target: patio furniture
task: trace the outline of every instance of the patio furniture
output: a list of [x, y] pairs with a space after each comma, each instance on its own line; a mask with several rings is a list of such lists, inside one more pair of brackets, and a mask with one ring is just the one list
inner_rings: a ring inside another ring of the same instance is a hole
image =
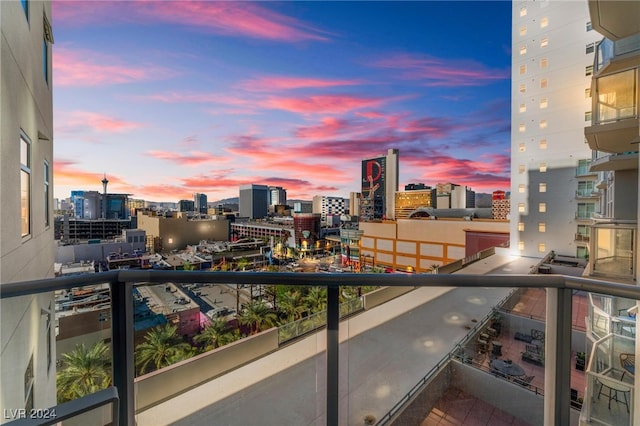
[[517, 364], [513, 363], [511, 360], [507, 360], [495, 359], [490, 364], [492, 371], [499, 373], [504, 376], [511, 377], [517, 377], [524, 376], [525, 372], [523, 368]]
[[[629, 413], [629, 409], [627, 393], [631, 391], [622, 385], [622, 383], [616, 380], [611, 379], [602, 377], [597, 378], [601, 385], [598, 395], [599, 400], [601, 395], [605, 390], [609, 399], [608, 404], [608, 409], [611, 410], [611, 401], [622, 403], [626, 406], [627, 413]], [[620, 400], [618, 394], [623, 393], [623, 400]]]
[[492, 341], [492, 355], [497, 356], [502, 356], [502, 343], [498, 341]]
[[621, 368], [624, 370], [622, 374], [621, 380], [624, 378], [625, 374], [629, 374], [633, 378], [635, 374], [635, 354], [631, 353], [621, 353], [619, 356]]
[[488, 351], [489, 347], [488, 343], [486, 340], [478, 339], [476, 345], [477, 346], [476, 351], [481, 353], [485, 353]]
[[516, 332], [514, 336], [515, 341], [516, 340], [523, 341], [529, 344], [532, 342], [533, 338], [531, 335], [523, 334], [525, 333]]

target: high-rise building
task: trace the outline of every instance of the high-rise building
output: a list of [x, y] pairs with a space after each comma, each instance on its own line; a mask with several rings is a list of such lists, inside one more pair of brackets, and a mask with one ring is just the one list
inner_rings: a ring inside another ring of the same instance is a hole
[[395, 194], [398, 190], [399, 174], [399, 149], [389, 149], [386, 155], [362, 160], [362, 194], [360, 204], [360, 216], [362, 220], [367, 221], [372, 220], [393, 219], [395, 212]]
[[512, 52], [511, 209], [511, 250], [525, 256], [541, 257], [553, 248], [559, 254], [586, 256], [587, 244], [574, 238], [580, 227], [587, 226], [592, 214], [598, 210], [598, 200], [588, 191], [579, 191], [594, 184], [597, 177], [588, 167], [592, 155], [584, 141], [584, 127], [591, 119], [591, 75], [593, 71], [594, 43], [602, 37], [591, 29], [587, 2], [545, 2], [515, 1], [512, 7]]
[[269, 186], [268, 190], [269, 192], [269, 197], [268, 202], [269, 206], [281, 205], [285, 205], [287, 200], [286, 193], [286, 189], [279, 187], [273, 186]]
[[192, 200], [179, 200], [178, 205], [178, 210], [181, 212], [191, 212], [195, 211], [195, 202]]
[[[50, 1], [0, 2], [0, 76], [1, 80], [0, 125], [0, 286], [14, 282], [54, 277], [53, 175], [53, 129], [51, 57], [53, 40]], [[0, 308], [0, 350], [2, 361], [0, 365], [0, 405], [5, 413], [10, 409], [25, 409], [28, 417], [31, 408], [47, 408], [56, 405], [55, 322], [55, 303], [52, 291], [2, 300]], [[0, 422], [5, 423], [10, 416], [5, 415]]]
[[208, 210], [207, 199], [207, 195], [205, 194], [198, 193], [194, 193], [193, 197], [194, 199], [194, 211], [203, 214], [207, 214]]
[[268, 213], [268, 194], [269, 196], [268, 186], [265, 185], [249, 184], [240, 186], [239, 195], [239, 212], [241, 217], [247, 217], [251, 219], [260, 219], [266, 217]]
[[322, 221], [326, 220], [327, 216], [333, 214], [341, 215], [347, 213], [347, 200], [343, 198], [339, 197], [335, 197], [323, 196], [318, 195], [313, 197], [313, 204], [312, 213], [320, 214]]

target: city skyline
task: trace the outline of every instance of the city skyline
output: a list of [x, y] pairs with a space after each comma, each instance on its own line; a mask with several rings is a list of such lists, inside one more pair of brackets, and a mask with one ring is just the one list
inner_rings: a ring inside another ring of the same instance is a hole
[[[310, 199], [316, 194], [345, 197], [360, 190], [360, 160], [384, 154], [390, 148], [400, 149], [400, 188], [411, 182], [451, 182], [472, 187], [476, 192], [509, 191], [510, 125], [511, 4], [507, 2], [210, 2], [53, 2], [54, 43], [53, 50], [54, 111], [54, 195], [63, 200], [75, 189], [100, 190], [105, 172], [111, 191], [155, 201], [177, 201], [202, 192], [212, 200], [237, 197], [240, 185], [255, 183], [285, 187], [289, 198]], [[483, 38], [475, 38], [475, 27], [483, 25]]]

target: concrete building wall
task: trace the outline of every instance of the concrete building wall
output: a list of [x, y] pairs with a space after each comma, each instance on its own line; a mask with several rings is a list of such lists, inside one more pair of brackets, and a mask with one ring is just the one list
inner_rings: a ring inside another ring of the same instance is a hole
[[229, 241], [230, 223], [227, 219], [217, 220], [187, 220], [187, 217], [183, 215], [173, 218], [168, 218], [139, 214], [138, 217], [138, 228], [144, 230], [148, 237], [157, 237], [161, 239], [162, 251], [167, 252], [176, 249], [185, 249], [187, 245], [193, 245], [198, 243], [202, 240], [223, 241]]
[[465, 230], [473, 230], [479, 232], [503, 234], [509, 234], [509, 222], [505, 221], [479, 220], [468, 221], [459, 219], [422, 220], [418, 219], [402, 219], [397, 221], [377, 222], [361, 222], [359, 226], [363, 234], [361, 238], [361, 255], [373, 257], [374, 265], [386, 266], [395, 269], [422, 272], [430, 270], [433, 265], [443, 265], [465, 257], [466, 234]]
[[[51, 3], [47, 1], [30, 1], [28, 13], [24, 11], [21, 2], [0, 2], [0, 263], [0, 285], [12, 282], [54, 277], [53, 174], [53, 127], [51, 77], [51, 44], [47, 42], [47, 63], [43, 65], [44, 18], [51, 22]], [[0, 308], [0, 351], [2, 358], [0, 369], [3, 384], [0, 388], [0, 410], [30, 407], [43, 408], [55, 405], [55, 376], [54, 307], [53, 293], [2, 300]], [[21, 204], [21, 135], [29, 141], [30, 157], [29, 208]], [[29, 229], [26, 236], [22, 232], [22, 214], [28, 210]], [[25, 384], [25, 374], [31, 362], [33, 366], [33, 379]], [[49, 182], [49, 193], [45, 200], [43, 189], [45, 182]], [[2, 417], [0, 424], [10, 420]], [[44, 71], [46, 67], [48, 78], [46, 82]]]
[[[590, 21], [587, 2], [549, 2], [513, 1], [512, 6], [512, 77], [511, 214], [511, 250], [519, 255], [538, 257], [545, 254], [539, 250], [544, 245], [545, 249], [575, 255], [576, 249], [574, 238], [577, 228], [575, 217], [577, 180], [575, 171], [579, 160], [591, 159], [591, 153], [584, 141], [585, 113], [591, 110], [591, 101], [586, 92], [592, 83], [585, 69], [593, 64], [594, 53], [587, 53], [586, 46], [602, 38], [594, 31], [588, 31], [586, 23]], [[538, 226], [519, 226], [519, 222], [530, 221], [530, 215], [542, 201], [553, 208], [553, 213], [545, 216], [546, 232], [542, 236], [538, 231]], [[535, 171], [541, 173], [536, 183], [530, 180]], [[540, 188], [539, 183], [547, 184], [543, 192]]]

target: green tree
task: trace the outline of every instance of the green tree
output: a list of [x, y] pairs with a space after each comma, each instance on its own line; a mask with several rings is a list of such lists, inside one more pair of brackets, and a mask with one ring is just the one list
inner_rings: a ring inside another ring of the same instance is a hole
[[277, 315], [262, 301], [252, 301], [248, 304], [247, 304], [238, 317], [240, 324], [248, 326], [251, 329], [251, 335], [274, 326], [277, 324]]
[[250, 265], [252, 263], [245, 257], [243, 257], [237, 260], [237, 266], [240, 270], [245, 271], [246, 267]]
[[195, 341], [203, 345], [205, 351], [209, 351], [223, 345], [225, 341], [225, 335], [230, 333], [225, 318], [217, 318], [200, 333], [194, 337]]
[[89, 347], [84, 344], [79, 344], [69, 353], [62, 354], [62, 368], [57, 374], [57, 395], [59, 403], [72, 400], [91, 394], [110, 386], [112, 381], [111, 376], [111, 362], [109, 358], [109, 347], [101, 341]]
[[318, 287], [311, 287], [308, 292], [304, 299], [309, 307], [311, 312], [319, 312], [327, 309], [327, 293], [326, 288]]
[[296, 291], [289, 291], [281, 295], [278, 302], [279, 310], [286, 316], [287, 322], [291, 322], [297, 320], [301, 318], [303, 312], [307, 311], [307, 307], [303, 303], [302, 297], [299, 291], [295, 290]]
[[176, 334], [177, 327], [166, 323], [165, 326], [159, 326], [152, 329], [145, 335], [144, 342], [139, 344], [135, 350], [135, 363], [138, 368], [138, 373], [141, 375], [170, 365], [177, 362], [188, 358], [194, 355], [195, 351], [190, 344], [183, 342], [180, 337]]

